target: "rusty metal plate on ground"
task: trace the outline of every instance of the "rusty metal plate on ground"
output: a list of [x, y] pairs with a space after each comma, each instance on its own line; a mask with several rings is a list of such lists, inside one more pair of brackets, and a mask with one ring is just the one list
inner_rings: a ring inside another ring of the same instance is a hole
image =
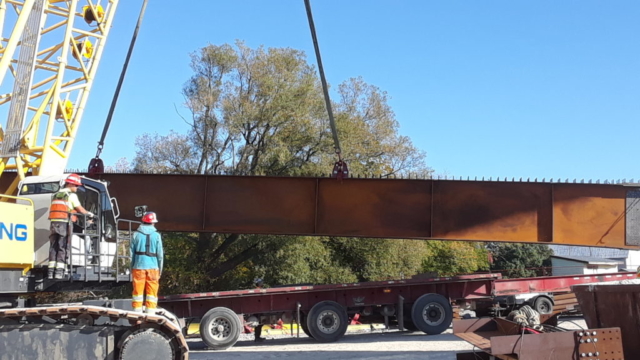
[[640, 284], [594, 284], [590, 285], [577, 285], [572, 287], [589, 328], [604, 327], [615, 327], [620, 329], [624, 352], [627, 359], [640, 359], [640, 348], [637, 343], [640, 336]]
[[536, 334], [522, 333], [516, 323], [499, 318], [482, 318], [476, 319], [454, 321], [453, 328], [454, 334], [460, 338], [472, 344], [481, 351], [500, 359], [537, 360], [597, 360], [601, 359], [614, 360], [624, 360], [623, 348], [620, 328], [604, 328], [570, 331], [548, 332]]

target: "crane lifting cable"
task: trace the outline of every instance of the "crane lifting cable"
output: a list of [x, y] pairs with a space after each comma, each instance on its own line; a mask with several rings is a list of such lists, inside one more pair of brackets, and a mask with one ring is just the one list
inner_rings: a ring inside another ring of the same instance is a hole
[[335, 121], [333, 114], [326, 80], [324, 72], [319, 48], [311, 9], [310, 0], [305, 0], [305, 5], [314, 47], [320, 76], [323, 89], [325, 102], [327, 110], [334, 143], [335, 152], [338, 156], [338, 161], [334, 164], [334, 168], [331, 176], [338, 179], [347, 178], [349, 174], [347, 164], [342, 158], [341, 149]]
[[116, 88], [107, 117], [103, 130], [101, 138], [98, 144], [97, 151], [95, 158], [91, 159], [88, 169], [88, 173], [92, 176], [95, 176], [104, 172], [104, 165], [100, 156], [104, 146], [104, 142], [112, 120], [113, 115], [122, 85], [135, 44], [137, 37], [144, 15], [147, 6], [148, 0], [144, 0], [138, 19], [136, 27], [134, 31], [122, 70]]

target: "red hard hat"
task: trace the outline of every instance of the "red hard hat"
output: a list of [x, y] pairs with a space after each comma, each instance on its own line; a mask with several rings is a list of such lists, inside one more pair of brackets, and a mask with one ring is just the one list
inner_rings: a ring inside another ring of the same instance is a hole
[[143, 215], [142, 220], [142, 222], [147, 223], [157, 223], [158, 221], [155, 212], [147, 212]]
[[71, 174], [66, 178], [65, 182], [71, 184], [78, 186], [82, 186], [82, 184], [80, 176], [76, 174]]

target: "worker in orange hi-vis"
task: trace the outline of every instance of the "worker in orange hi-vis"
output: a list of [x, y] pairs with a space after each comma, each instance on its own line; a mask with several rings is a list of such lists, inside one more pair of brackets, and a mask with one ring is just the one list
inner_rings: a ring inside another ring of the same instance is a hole
[[65, 180], [64, 187], [52, 196], [52, 200], [49, 212], [50, 228], [50, 244], [48, 270], [48, 279], [63, 279], [65, 270], [67, 267], [67, 259], [70, 255], [67, 250], [69, 240], [70, 242], [73, 234], [72, 223], [77, 220], [75, 213], [80, 213], [85, 215], [89, 218], [93, 218], [94, 214], [88, 211], [82, 206], [76, 193], [82, 185], [82, 179], [76, 174], [70, 174]]
[[146, 296], [144, 303], [147, 313], [154, 313], [157, 307], [159, 283], [160, 278], [163, 267], [163, 249], [161, 236], [157, 231], [154, 224], [158, 222], [155, 212], [146, 212], [142, 218], [142, 223], [136, 231], [130, 246], [130, 251], [133, 281], [133, 299], [132, 303], [134, 311], [142, 312], [143, 301]]

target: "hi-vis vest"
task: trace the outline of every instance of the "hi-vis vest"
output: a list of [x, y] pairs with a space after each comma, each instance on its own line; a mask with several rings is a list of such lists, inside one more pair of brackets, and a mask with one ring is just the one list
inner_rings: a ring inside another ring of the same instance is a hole
[[49, 212], [49, 220], [56, 221], [64, 222], [68, 222], [70, 218], [72, 222], [76, 222], [76, 216], [71, 214], [73, 210], [71, 203], [69, 200], [70, 194], [66, 191], [60, 191], [53, 195], [53, 196]]

